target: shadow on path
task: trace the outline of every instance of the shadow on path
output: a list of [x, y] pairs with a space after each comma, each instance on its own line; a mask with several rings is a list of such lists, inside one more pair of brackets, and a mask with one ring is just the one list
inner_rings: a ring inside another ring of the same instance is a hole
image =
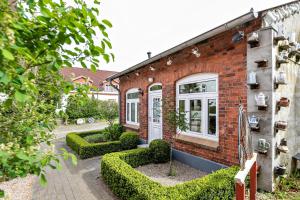
[[[61, 159], [62, 171], [52, 170], [47, 170], [47, 179], [48, 183], [46, 187], [43, 187], [39, 185], [38, 181], [35, 182], [33, 190], [33, 200], [117, 200], [117, 199], [102, 180], [101, 177], [99, 179], [100, 171], [100, 157], [97, 157], [89, 159], [83, 160], [78, 159], [78, 166], [73, 166], [71, 162]], [[64, 139], [60, 139], [55, 142], [57, 152], [61, 148], [65, 148], [66, 150], [71, 151], [67, 146]]]

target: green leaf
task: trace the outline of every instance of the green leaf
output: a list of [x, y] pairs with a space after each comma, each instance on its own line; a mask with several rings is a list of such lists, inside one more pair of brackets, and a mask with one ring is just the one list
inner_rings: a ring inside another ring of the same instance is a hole
[[74, 154], [70, 154], [72, 162], [72, 164], [76, 166], [77, 164], [77, 158]]
[[79, 62], [81, 63], [82, 67], [87, 68], [87, 66], [83, 61]]
[[91, 71], [96, 72], [97, 70], [96, 66], [93, 64], [91, 64]]
[[20, 102], [25, 102], [28, 98], [29, 96], [19, 91], [16, 91], [15, 96], [16, 100]]
[[0, 198], [4, 198], [5, 193], [4, 192], [1, 188], [0, 190]]
[[2, 53], [5, 58], [9, 60], [14, 60], [15, 59], [12, 53], [9, 51], [5, 49], [2, 49]]
[[27, 137], [26, 135], [26, 143], [28, 144], [32, 144], [33, 142], [33, 136], [32, 135], [28, 135]]
[[112, 26], [111, 22], [109, 20], [105, 19], [103, 19], [102, 22], [106, 25], [111, 28]]
[[112, 45], [111, 44], [108, 40], [104, 39], [103, 40], [110, 49], [112, 49]]
[[46, 186], [47, 184], [47, 178], [46, 180], [45, 174], [42, 173], [40, 176], [40, 177], [39, 181], [40, 179], [40, 183], [42, 186]]
[[26, 160], [30, 159], [29, 158], [24, 152], [18, 152], [16, 155], [19, 159]]

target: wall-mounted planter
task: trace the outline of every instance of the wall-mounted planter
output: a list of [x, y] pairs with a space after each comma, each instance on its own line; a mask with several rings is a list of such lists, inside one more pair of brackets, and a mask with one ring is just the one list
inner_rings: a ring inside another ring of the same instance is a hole
[[265, 94], [261, 92], [257, 95], [255, 95], [255, 98], [256, 104], [258, 108], [258, 110], [267, 110], [268, 105], [267, 104], [266, 102], [268, 101], [269, 97], [264, 95]]
[[288, 147], [287, 146], [283, 146], [279, 145], [277, 148], [277, 152], [280, 153], [288, 153], [289, 151]]
[[286, 73], [282, 71], [278, 73], [275, 78], [274, 88], [277, 89], [279, 85], [286, 85], [287, 83]]
[[278, 121], [276, 122], [275, 123], [275, 128], [277, 133], [278, 131], [279, 130], [285, 131], [287, 128], [288, 123], [285, 121]]
[[288, 59], [282, 57], [277, 55], [276, 58], [276, 67], [278, 68], [282, 65], [280, 64], [285, 64], [289, 63]]
[[266, 59], [262, 59], [260, 60], [255, 61], [256, 65], [257, 63], [257, 67], [262, 68], [263, 67], [267, 67], [268, 60]]
[[252, 116], [248, 118], [249, 126], [251, 130], [252, 131], [260, 132], [258, 131], [260, 131], [260, 127], [259, 124], [260, 118], [255, 116], [256, 115], [252, 115]]
[[268, 151], [271, 146], [271, 144], [264, 139], [259, 139], [258, 141], [258, 145], [256, 150], [257, 150], [258, 153], [263, 154], [267, 154]]
[[256, 73], [252, 71], [252, 72], [249, 73], [248, 78], [248, 84], [250, 87], [250, 89], [258, 89], [259, 87], [259, 83], [257, 83], [256, 77]]
[[281, 41], [281, 42], [279, 46], [279, 51], [287, 50], [291, 47], [289, 41], [288, 40], [285, 40]]
[[277, 100], [276, 107], [276, 111], [279, 111], [281, 107], [288, 107], [290, 104], [290, 100], [289, 99], [285, 97], [281, 97], [281, 98], [278, 102]]
[[298, 50], [298, 44], [296, 45], [291, 47], [291, 49], [290, 49], [288, 57], [290, 58], [298, 54], [300, 54], [300, 50]]
[[250, 48], [258, 47], [259, 45], [259, 37], [257, 32], [254, 32], [250, 34], [247, 40], [247, 41], [250, 46]]
[[284, 175], [286, 172], [287, 167], [282, 165], [278, 165], [280, 166], [276, 166], [274, 169], [274, 171], [275, 175], [280, 176]]
[[277, 45], [279, 41], [282, 41], [287, 39], [287, 37], [283, 35], [279, 35], [275, 37], [274, 38], [274, 44], [276, 44]]
[[259, 89], [260, 84], [258, 83], [248, 83], [248, 84], [250, 87], [250, 89]]

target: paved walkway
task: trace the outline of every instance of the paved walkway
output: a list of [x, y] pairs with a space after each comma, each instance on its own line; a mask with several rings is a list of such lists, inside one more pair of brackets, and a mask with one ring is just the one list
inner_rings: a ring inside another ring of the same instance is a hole
[[[92, 159], [80, 160], [78, 159], [78, 166], [73, 166], [70, 161], [61, 160], [62, 167], [62, 171], [52, 170], [47, 170], [47, 179], [48, 183], [46, 187], [41, 187], [37, 181], [33, 187], [33, 200], [118, 200], [112, 193], [106, 185], [99, 176], [100, 172], [100, 157], [90, 158]], [[68, 151], [72, 151], [66, 146], [64, 138], [61, 138], [56, 143], [56, 149], [63, 148], [67, 149]]]
[[89, 123], [80, 125], [73, 124], [71, 125], [61, 125], [54, 129], [52, 133], [56, 135], [56, 138], [63, 138], [65, 137], [67, 133], [74, 132], [79, 132], [95, 130], [99, 130], [103, 129], [108, 126], [106, 122], [95, 122], [97, 123], [87, 124]]

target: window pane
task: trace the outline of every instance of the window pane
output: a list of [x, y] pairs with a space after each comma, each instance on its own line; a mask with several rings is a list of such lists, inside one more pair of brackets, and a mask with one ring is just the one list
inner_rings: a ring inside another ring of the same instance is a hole
[[208, 134], [213, 135], [217, 134], [216, 133], [216, 100], [214, 99], [209, 99], [208, 102]]
[[136, 93], [128, 93], [127, 95], [127, 99], [138, 99], [138, 92], [134, 92]]
[[162, 86], [160, 85], [155, 85], [151, 87], [150, 90], [151, 91], [162, 90]]
[[179, 100], [179, 113], [184, 113], [185, 111], [185, 100]]
[[153, 98], [153, 122], [158, 123], [160, 123], [161, 107], [161, 99], [159, 98]]
[[140, 103], [137, 103], [137, 122], [139, 122], [139, 113], [140, 107]]
[[131, 106], [131, 111], [130, 116], [131, 114], [131, 120], [130, 121], [132, 122], [136, 122], [136, 116], [135, 118], [136, 113], [134, 112], [136, 112], [136, 108], [135, 103], [131, 103], [131, 104], [130, 108]]
[[180, 94], [193, 93], [213, 92], [216, 92], [216, 80], [211, 80], [213, 81], [208, 81], [193, 83], [181, 85], [179, 87], [179, 92]]
[[127, 103], [127, 118], [126, 116], [128, 122], [129, 120], [129, 113], [130, 112], [129, 108], [130, 110], [129, 105], [131, 104]]
[[190, 130], [194, 132], [201, 132], [201, 113], [202, 109], [201, 100], [190, 100]]

